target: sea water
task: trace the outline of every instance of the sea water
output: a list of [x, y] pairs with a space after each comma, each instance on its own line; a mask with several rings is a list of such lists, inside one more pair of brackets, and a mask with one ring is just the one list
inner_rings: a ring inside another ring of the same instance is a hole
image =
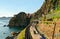
[[0, 18], [0, 39], [4, 39], [8, 36], [11, 36], [11, 32], [16, 32], [20, 31], [20, 28], [14, 28], [4, 27], [4, 25], [8, 25], [9, 21], [11, 18]]

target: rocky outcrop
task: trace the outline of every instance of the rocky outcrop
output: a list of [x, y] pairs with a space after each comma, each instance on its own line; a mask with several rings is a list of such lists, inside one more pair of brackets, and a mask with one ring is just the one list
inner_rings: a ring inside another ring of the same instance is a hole
[[11, 27], [18, 26], [22, 27], [26, 27], [30, 22], [31, 16], [30, 14], [26, 14], [25, 12], [20, 12], [20, 13], [11, 18], [11, 20], [9, 22], [8, 26]]
[[49, 13], [49, 12], [53, 12], [56, 8], [60, 7], [60, 0], [45, 0], [45, 1], [42, 6], [39, 10], [36, 10], [38, 11], [34, 13], [34, 17], [32, 18], [36, 18], [34, 19], [41, 17], [43, 15], [45, 15]]

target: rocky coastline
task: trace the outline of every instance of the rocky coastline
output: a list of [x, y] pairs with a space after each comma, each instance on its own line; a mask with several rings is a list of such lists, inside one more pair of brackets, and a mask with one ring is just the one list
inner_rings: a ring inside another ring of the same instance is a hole
[[[39, 18], [44, 16], [47, 15], [47, 14], [56, 13], [55, 10], [58, 10], [58, 8], [60, 8], [60, 0], [45, 0], [45, 2], [43, 3], [42, 7], [36, 12], [33, 15], [30, 14], [27, 14], [25, 12], [20, 12], [19, 14], [16, 15], [14, 15], [14, 17], [11, 18], [11, 20], [9, 21], [9, 24], [8, 24], [9, 27], [15, 27], [15, 26], [18, 27], [19, 26], [20, 28], [22, 28], [22, 29], [26, 28], [28, 24], [29, 26], [31, 18], [33, 18], [34, 21], [35, 19], [41, 20]], [[21, 32], [12, 34], [12, 37], [10, 37], [8, 36], [8, 37], [6, 37], [6, 39], [16, 39], [16, 36]], [[27, 36], [26, 39], [30, 39], [30, 36], [29, 36], [30, 34], [28, 32], [29, 31], [29, 27], [28, 27], [28, 30], [26, 30], [26, 36]], [[44, 17], [44, 20], [47, 19]], [[42, 39], [46, 39], [46, 38], [42, 38]], [[51, 16], [49, 16], [50, 18]], [[34, 16], [32, 17], [32, 16]], [[16, 35], [16, 34], [18, 34]], [[60, 9], [59, 9], [60, 10]], [[60, 12], [59, 13], [60, 13]], [[43, 36], [43, 35], [42, 35]], [[29, 37], [29, 38], [28, 38]], [[35, 37], [34, 38], [35, 38]]]
[[[30, 22], [31, 16], [31, 14], [26, 14], [25, 12], [21, 12], [16, 15], [13, 15], [15, 16], [11, 18], [8, 25], [9, 28], [19, 27], [23, 30]], [[21, 32], [11, 32], [11, 36], [7, 36], [5, 39], [16, 39], [17, 35]], [[4, 27], [6, 26], [5, 24]]]
[[5, 39], [16, 39], [17, 35], [21, 32], [11, 32], [11, 36], [7, 36]]
[[31, 16], [31, 14], [26, 14], [25, 12], [21, 12], [16, 15], [13, 15], [15, 16], [11, 18], [8, 25], [9, 27], [13, 27], [18, 26], [22, 27], [22, 28], [27, 26], [30, 22]]

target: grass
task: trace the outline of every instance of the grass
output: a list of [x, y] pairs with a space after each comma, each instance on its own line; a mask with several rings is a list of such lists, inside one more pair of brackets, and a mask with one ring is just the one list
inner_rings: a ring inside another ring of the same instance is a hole
[[60, 18], [60, 6], [58, 7], [53, 11], [48, 13], [50, 13], [51, 14], [47, 14], [46, 17], [48, 19], [53, 18], [51, 19]]
[[17, 37], [17, 39], [24, 39], [25, 37], [25, 30], [27, 29], [24, 29], [24, 31], [23, 29]]

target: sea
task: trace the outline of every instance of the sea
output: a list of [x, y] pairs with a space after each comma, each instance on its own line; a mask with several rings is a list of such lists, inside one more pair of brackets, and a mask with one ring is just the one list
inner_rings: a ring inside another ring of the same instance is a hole
[[6, 26], [4, 28], [4, 25], [8, 25], [9, 22], [11, 18], [10, 17], [8, 18], [0, 18], [0, 39], [4, 39], [8, 36], [11, 36], [11, 32], [19, 32], [20, 30], [20, 28], [19, 27], [11, 28], [10, 28]]

